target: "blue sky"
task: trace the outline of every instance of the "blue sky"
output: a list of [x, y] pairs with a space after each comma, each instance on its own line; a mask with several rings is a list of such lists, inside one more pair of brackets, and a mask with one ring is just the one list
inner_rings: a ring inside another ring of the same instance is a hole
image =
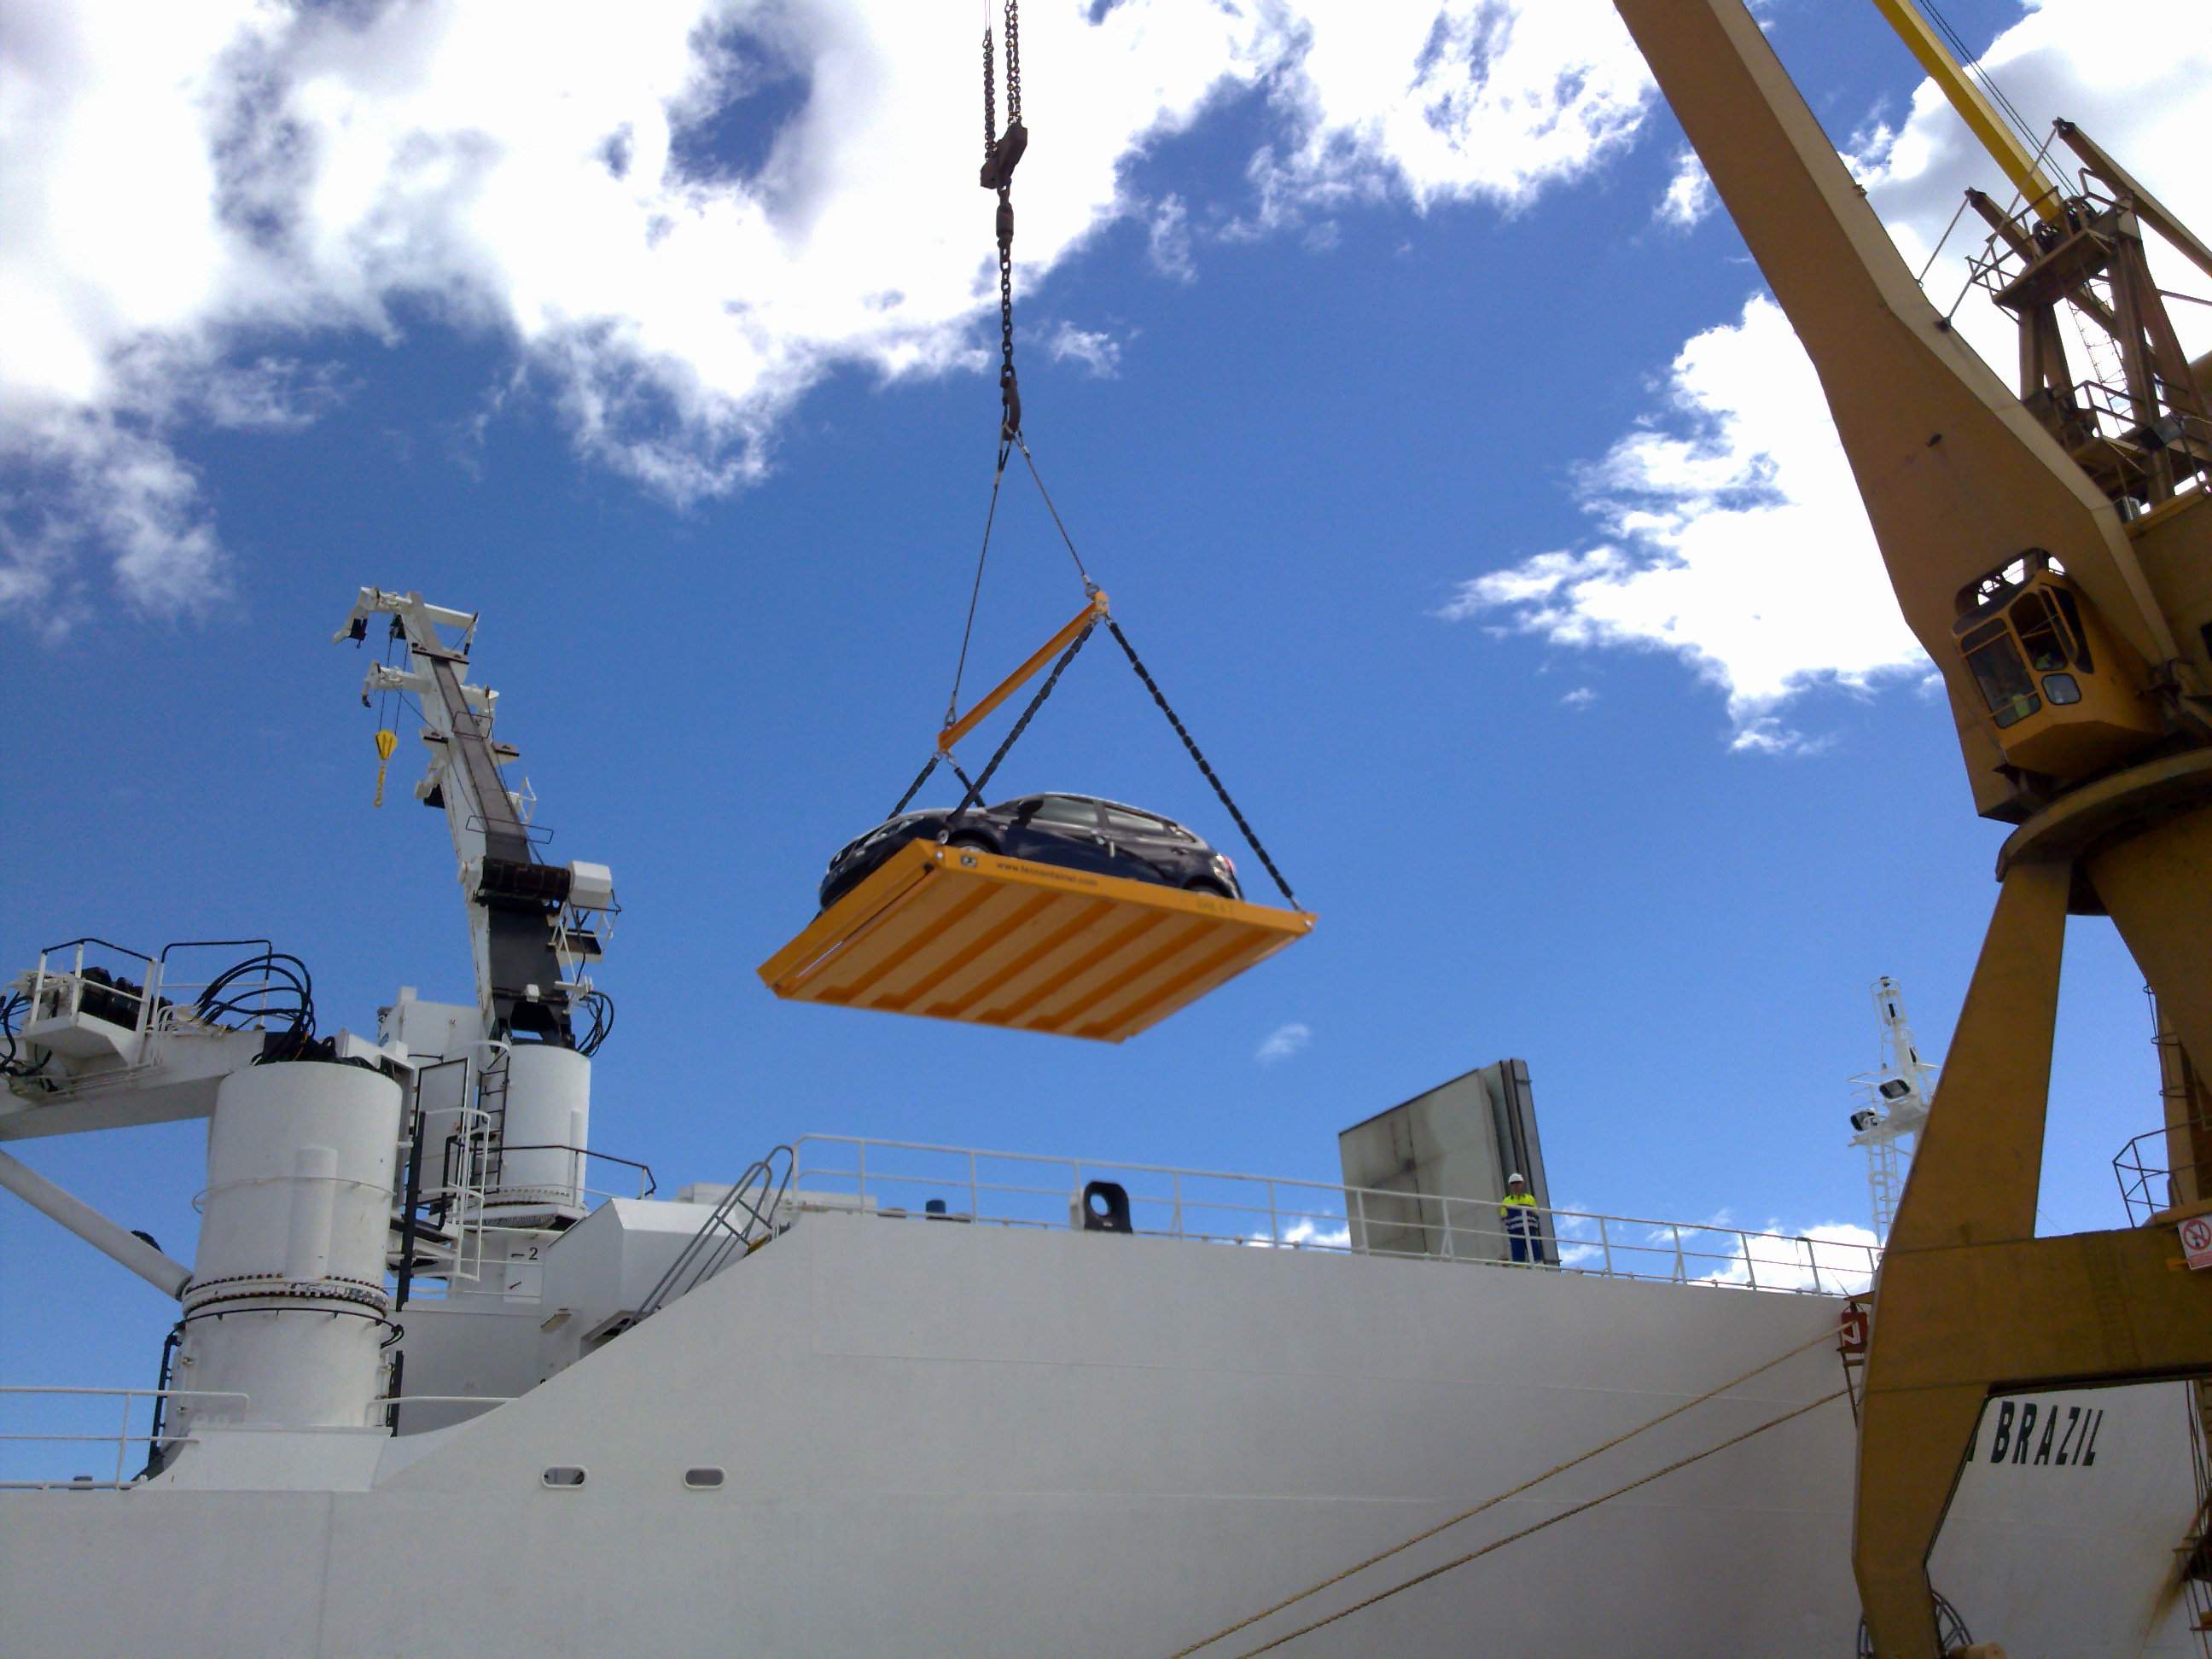
[[[1454, 1073], [1510, 1054], [1530, 1062], [1555, 1196], [1593, 1209], [1798, 1229], [1867, 1219], [1846, 1079], [1876, 1059], [1868, 982], [1899, 977], [1926, 1048], [1944, 1049], [1991, 904], [1999, 827], [1974, 819], [1943, 706], [1929, 696], [1826, 439], [1726, 216], [1661, 210], [1698, 199], [1674, 124], [1610, 46], [1579, 47], [1581, 146], [1480, 114], [1472, 161], [1344, 113], [1370, 72], [1328, 66], [1346, 17], [1314, 5], [1304, 44], [1197, 38], [1164, 67], [1033, 0], [1028, 46], [1020, 356], [1031, 447], [1117, 614], [1321, 922], [1310, 941], [1120, 1048], [776, 1003], [751, 969], [807, 919], [823, 858], [887, 810], [925, 756], [943, 707], [987, 492], [997, 402], [970, 286], [990, 239], [990, 199], [972, 187], [885, 215], [870, 161], [807, 134], [836, 106], [958, 111], [872, 159], [958, 180], [974, 165], [973, 9], [947, 8], [943, 75], [900, 50], [924, 8], [795, 5], [706, 38], [654, 22], [665, 62], [607, 94], [667, 85], [702, 38], [732, 47], [712, 96], [691, 85], [672, 166], [736, 214], [757, 181], [787, 268], [740, 234], [670, 233], [586, 278], [553, 234], [574, 203], [556, 173], [455, 206], [417, 180], [348, 221], [342, 167], [298, 185], [316, 101], [242, 185], [237, 131], [219, 145], [222, 212], [124, 235], [24, 216], [0, 288], [50, 301], [51, 325], [15, 322], [0, 386], [0, 635], [18, 694], [1, 738], [8, 968], [83, 933], [135, 944], [264, 933], [311, 963], [323, 1026], [367, 1029], [398, 985], [466, 1000], [465, 937], [442, 819], [411, 803], [411, 733], [379, 812], [362, 654], [328, 638], [365, 582], [483, 611], [476, 656], [564, 858], [611, 863], [625, 911], [603, 974], [620, 1021], [596, 1068], [593, 1143], [681, 1180], [726, 1178], [771, 1143], [810, 1130], [1331, 1178], [1337, 1130]], [[1929, 246], [1976, 164], [1869, 9], [1774, 0], [1772, 37], [1909, 249]], [[2043, 1209], [2051, 1231], [2119, 1224], [2110, 1156], [2158, 1116], [2141, 981], [2104, 922], [2073, 924]], [[148, 1382], [165, 1318], [160, 1299], [14, 1203], [0, 1206], [0, 1378]], [[1146, 803], [1233, 847], [1234, 830], [1105, 641], [1079, 661], [1002, 777]], [[50, 145], [1, 143], [19, 186], [125, 190], [129, 143], [84, 125], [131, 88], [131, 52], [69, 9], [32, 7], [0, 33], [0, 125], [60, 111]], [[1957, 0], [1953, 22], [2017, 63], [2006, 84], [2033, 118], [2081, 118], [2184, 210], [2193, 180], [2159, 173], [2166, 101], [2071, 47], [2084, 6]], [[189, 1260], [202, 1125], [21, 1144], [27, 1160]], [[977, 673], [1024, 655], [1081, 597], [1034, 495], [1011, 486], [977, 623]], [[311, 82], [341, 63], [357, 103], [404, 131], [444, 59], [374, 32], [288, 41], [260, 25], [247, 44]], [[528, 85], [486, 96], [487, 146], [543, 138]], [[248, 210], [289, 178], [300, 192], [268, 229]], [[572, 18], [547, 31], [588, 63], [595, 44]]]

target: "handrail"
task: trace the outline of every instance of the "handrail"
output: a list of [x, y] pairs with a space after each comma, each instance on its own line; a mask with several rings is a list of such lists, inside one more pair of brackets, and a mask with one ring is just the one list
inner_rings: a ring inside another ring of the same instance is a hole
[[[1865, 1290], [1881, 1255], [1878, 1246], [1861, 1242], [1677, 1221], [1534, 1206], [1534, 1236], [1516, 1243], [1495, 1199], [1404, 1191], [1139, 1163], [1072, 1158], [849, 1136], [807, 1134], [795, 1141], [794, 1206], [802, 1210], [820, 1206], [819, 1182], [848, 1183], [838, 1194], [874, 1202], [873, 1213], [895, 1219], [927, 1212], [915, 1188], [945, 1203], [965, 1196], [965, 1213], [939, 1210], [938, 1218], [1012, 1226], [1064, 1228], [1087, 1175], [1152, 1177], [1130, 1194], [1137, 1232], [1197, 1241], [1350, 1254], [1513, 1264], [1589, 1276], [1725, 1285], [1832, 1296]], [[983, 1164], [997, 1162], [1065, 1171], [1061, 1180], [985, 1180]], [[951, 1167], [932, 1170], [892, 1166], [887, 1152], [948, 1160]], [[825, 1148], [853, 1149], [848, 1164], [823, 1158]], [[1198, 1190], [1206, 1183], [1230, 1183], [1228, 1193]]]
[[[793, 1146], [779, 1144], [747, 1168], [677, 1255], [641, 1304], [635, 1318], [641, 1321], [718, 1273], [741, 1247], [748, 1254], [775, 1234], [775, 1218], [793, 1182], [798, 1157]], [[779, 1152], [785, 1156], [784, 1173], [771, 1198], [769, 1194], [769, 1182], [775, 1180], [775, 1162]], [[731, 1217], [738, 1208], [744, 1209], [748, 1219], [742, 1226], [732, 1224]], [[757, 1206], [746, 1196], [757, 1182], [764, 1202]]]
[[[115, 1442], [116, 1447], [115, 1476], [108, 1485], [118, 1491], [133, 1483], [125, 1480], [123, 1472], [129, 1445], [144, 1440], [150, 1449], [165, 1444], [197, 1443], [197, 1437], [155, 1432], [135, 1436], [129, 1431], [130, 1414], [133, 1402], [139, 1399], [224, 1399], [251, 1404], [251, 1395], [240, 1391], [173, 1389], [112, 1388], [60, 1385], [0, 1385], [0, 1395], [113, 1397], [123, 1400], [121, 1424], [115, 1435], [0, 1433], [0, 1442], [34, 1442], [60, 1443]], [[30, 1489], [99, 1487], [101, 1484], [77, 1479], [70, 1481], [0, 1481], [0, 1488]]]

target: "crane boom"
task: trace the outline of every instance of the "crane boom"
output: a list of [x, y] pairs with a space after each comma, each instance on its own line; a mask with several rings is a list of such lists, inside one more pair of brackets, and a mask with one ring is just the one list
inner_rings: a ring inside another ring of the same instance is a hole
[[390, 615], [393, 637], [406, 646], [405, 665], [373, 664], [364, 680], [364, 702], [386, 693], [410, 693], [419, 700], [430, 757], [417, 797], [444, 810], [465, 895], [483, 1037], [496, 1040], [519, 1030], [564, 1047], [574, 1043], [571, 1009], [592, 988], [579, 972], [599, 957], [605, 929], [592, 930], [585, 918], [614, 910], [611, 881], [605, 866], [580, 863], [554, 866], [536, 860], [532, 834], [500, 769], [519, 752], [492, 737], [498, 693], [465, 679], [477, 616], [427, 604], [420, 596], [364, 587], [336, 639], [362, 641], [369, 616]]
[[1978, 140], [1997, 163], [2040, 220], [2049, 224], [2063, 220], [2063, 195], [2031, 151], [1960, 63], [1913, 0], [1873, 0], [1873, 3], [1910, 50]]

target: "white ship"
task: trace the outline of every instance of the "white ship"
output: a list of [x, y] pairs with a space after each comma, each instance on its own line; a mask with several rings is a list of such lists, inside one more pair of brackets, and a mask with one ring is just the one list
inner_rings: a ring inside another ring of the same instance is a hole
[[[1925, 299], [1735, 0], [1617, 0], [1821, 374], [1906, 617], [1944, 677], [1978, 811], [2009, 823], [1997, 912], [1936, 1103], [1909, 1044], [1858, 1127], [1891, 1253], [1664, 1218], [1588, 1215], [1553, 1205], [1527, 1067], [1504, 1060], [1346, 1128], [1336, 1184], [1176, 1168], [1156, 1148], [1056, 1159], [836, 1136], [809, 1125], [664, 1197], [641, 1164], [597, 1148], [590, 1114], [616, 884], [606, 865], [542, 862], [488, 690], [469, 679], [476, 616], [364, 588], [340, 638], [388, 627], [401, 659], [370, 669], [368, 691], [419, 700], [426, 765], [415, 793], [447, 818], [473, 943], [473, 1000], [441, 1003], [404, 987], [371, 1023], [325, 1031], [297, 960], [273, 947], [71, 941], [7, 969], [0, 1141], [207, 1119], [195, 1260], [179, 1262], [0, 1151], [0, 1184], [179, 1304], [153, 1386], [0, 1389], [9, 1468], [43, 1442], [66, 1472], [0, 1489], [0, 1650], [10, 1655], [1079, 1654], [1152, 1656], [1609, 1653], [1659, 1656], [2195, 1656], [2212, 1637], [2212, 1517], [2203, 1449], [2209, 1288], [2176, 1251], [2212, 1261], [2211, 1034], [2212, 623], [2203, 574], [2212, 542], [2212, 361], [2183, 357], [2142, 249], [2148, 224], [2212, 276], [2212, 255], [2079, 130], [2060, 123], [2082, 186], [2060, 191], [1905, 0], [1880, 0], [2025, 193], [2018, 214], [1980, 198], [1993, 252], [1975, 274], [2023, 327], [2017, 392], [1964, 349]], [[893, 936], [834, 907], [775, 960], [783, 994], [1016, 1024], [992, 998], [1023, 975], [1041, 1030], [1124, 1036], [1298, 935], [1304, 914], [1030, 868], [948, 842], [906, 848], [896, 879], [938, 895], [929, 929]], [[2107, 912], [2159, 997], [2166, 1163], [2140, 1183], [2152, 1226], [2036, 1238], [2033, 1213], [2059, 958], [2069, 909]], [[2123, 386], [2073, 386], [2055, 319], [2069, 305], [2119, 343]], [[1006, 271], [1020, 125], [988, 139]], [[1005, 287], [1002, 448], [1020, 441]], [[994, 885], [1027, 884], [1028, 908], [988, 938]], [[1901, 1201], [1896, 1136], [1929, 1131]], [[1082, 931], [1121, 905], [1152, 912], [1099, 938]]]
[[[0, 1646], [9, 1652], [217, 1655], [665, 1652], [1085, 1654], [1625, 1651], [1653, 1655], [1850, 1655], [1860, 1634], [1850, 1565], [1856, 1345], [1877, 1253], [1845, 1245], [1552, 1207], [1526, 1066], [1490, 1066], [1346, 1131], [1341, 1185], [800, 1134], [744, 1170], [659, 1197], [637, 1166], [592, 1146], [592, 986], [616, 903], [605, 866], [533, 864], [486, 692], [466, 678], [474, 617], [365, 589], [351, 623], [395, 617], [406, 658], [368, 681], [421, 697], [428, 763], [416, 794], [445, 810], [468, 887], [478, 999], [445, 1005], [402, 988], [372, 1030], [317, 1037], [284, 958], [263, 947], [212, 977], [167, 951], [120, 963], [82, 941], [47, 952], [20, 978], [1, 1136], [11, 1139], [205, 1115], [210, 1129], [198, 1256], [188, 1269], [0, 1154], [6, 1185], [182, 1304], [160, 1386], [101, 1395], [120, 1431], [58, 1450], [103, 1473], [0, 1492]], [[1931, 1565], [1955, 1634], [2037, 1656], [2194, 1653], [2175, 1553], [2198, 1503], [2189, 1394], [2176, 1383], [1993, 1401]], [[1498, 1202], [1520, 1169], [1536, 1191], [1541, 1229], [1516, 1263]], [[15, 1422], [52, 1395], [18, 1387], [3, 1397]]]

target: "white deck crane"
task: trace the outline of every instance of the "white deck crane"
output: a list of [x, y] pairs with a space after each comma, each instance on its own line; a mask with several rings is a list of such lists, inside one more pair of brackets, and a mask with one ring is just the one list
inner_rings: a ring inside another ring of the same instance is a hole
[[[453, 1068], [418, 1089], [401, 1208], [409, 1225], [402, 1250], [401, 1299], [419, 1259], [462, 1281], [481, 1278], [484, 1230], [560, 1229], [582, 1217], [588, 1140], [590, 1057], [611, 1024], [611, 1006], [589, 979], [617, 912], [609, 868], [596, 863], [544, 864], [534, 855], [543, 837], [528, 822], [529, 792], [510, 790], [501, 771], [520, 752], [492, 735], [498, 693], [466, 679], [477, 615], [426, 603], [421, 595], [363, 587], [335, 640], [365, 642], [371, 617], [389, 616], [391, 642], [404, 648], [404, 660], [372, 664], [363, 681], [363, 704], [412, 695], [417, 701], [428, 763], [413, 793], [425, 805], [443, 809], [452, 839], [471, 936], [476, 996], [475, 1007], [422, 1001], [406, 988], [383, 1016], [381, 1036], [399, 1044], [424, 1067]], [[418, 1259], [413, 1223], [425, 1204], [435, 1213], [445, 1250]], [[380, 732], [379, 752], [390, 754], [391, 733]]]
[[1850, 1144], [1866, 1148], [1874, 1225], [1877, 1238], [1886, 1240], [1896, 1212], [1911, 1154], [1910, 1144], [1925, 1126], [1937, 1068], [1922, 1059], [1905, 1012], [1901, 987], [1887, 975], [1875, 980], [1870, 990], [1882, 1036], [1878, 1068], [1849, 1079], [1862, 1095], [1863, 1104], [1850, 1118], [1855, 1133]]
[[491, 736], [498, 693], [465, 679], [477, 616], [428, 604], [420, 596], [364, 587], [336, 640], [365, 641], [370, 616], [390, 615], [392, 639], [405, 645], [405, 663], [371, 665], [363, 684], [365, 705], [385, 694], [412, 694], [419, 702], [430, 757], [416, 797], [445, 812], [467, 902], [482, 1040], [499, 1042], [519, 1032], [569, 1048], [579, 1042], [578, 1025], [594, 993], [585, 970], [599, 957], [616, 907], [608, 866], [579, 861], [558, 866], [538, 862], [522, 796], [508, 789], [500, 770], [520, 753]]

